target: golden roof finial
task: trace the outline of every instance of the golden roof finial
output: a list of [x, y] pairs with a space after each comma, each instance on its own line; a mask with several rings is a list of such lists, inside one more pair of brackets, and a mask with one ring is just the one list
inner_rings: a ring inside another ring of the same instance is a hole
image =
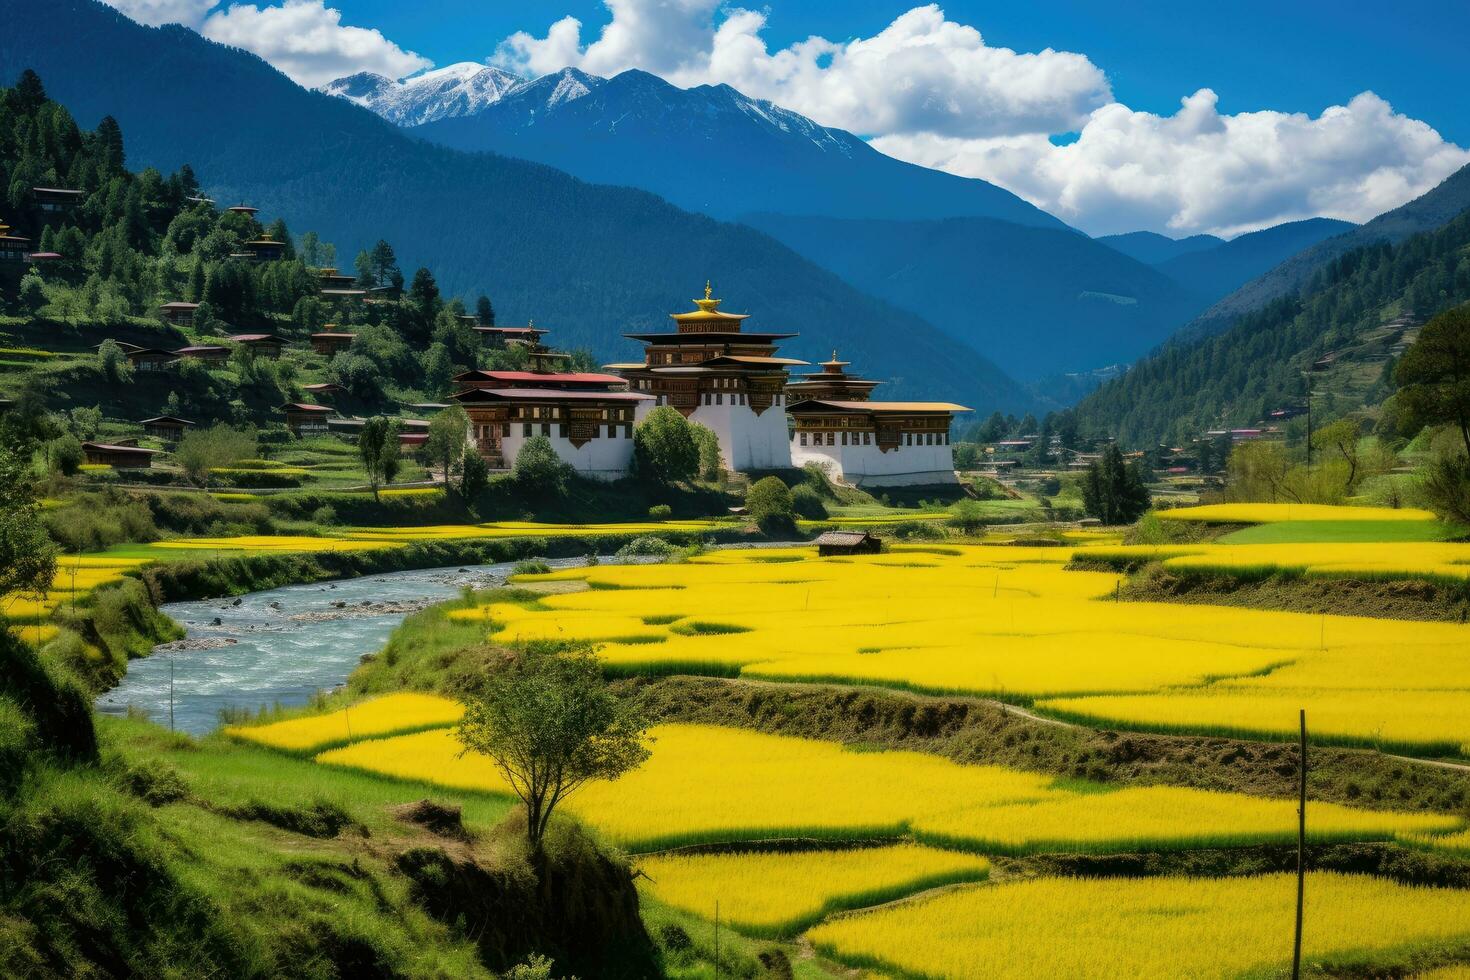
[[834, 348], [832, 352], [831, 359], [835, 363], [838, 359], [838, 354], [837, 349]]
[[703, 297], [707, 300], [711, 299], [712, 295], [712, 288], [711, 281], [707, 279]]

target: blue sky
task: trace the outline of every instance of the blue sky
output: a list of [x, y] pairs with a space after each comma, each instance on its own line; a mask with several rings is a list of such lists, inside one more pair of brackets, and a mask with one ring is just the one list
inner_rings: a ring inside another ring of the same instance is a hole
[[[1053, 0], [1005, 3], [952, 0], [941, 5], [950, 18], [977, 27], [989, 43], [1032, 52], [1048, 47], [1083, 52], [1107, 72], [1117, 98], [1133, 107], [1171, 113], [1183, 95], [1205, 86], [1219, 93], [1222, 113], [1258, 109], [1315, 112], [1372, 89], [1404, 113], [1425, 121], [1459, 145], [1470, 144], [1470, 98], [1466, 98], [1465, 45], [1470, 38], [1470, 3], [1431, 0], [1397, 3], [1238, 0], [1221, 4], [1167, 2], [1160, 0], [1107, 3]], [[388, 38], [441, 64], [486, 58], [500, 39], [518, 30], [540, 31], [566, 13], [598, 28], [610, 19], [600, 0], [510, 3], [503, 0], [335, 0], [347, 23], [379, 27]], [[766, 37], [777, 47], [816, 34], [834, 39], [872, 35], [914, 4], [884, 0], [846, 0], [842, 3], [778, 0], [772, 4]]]
[[428, 66], [489, 60], [529, 77], [571, 66], [605, 77], [633, 67], [653, 72], [680, 86], [723, 83], [865, 137], [875, 148], [899, 159], [1000, 185], [1093, 235], [1147, 229], [1177, 237], [1203, 232], [1229, 236], [1318, 215], [1361, 222], [1426, 192], [1470, 161], [1470, 99], [1463, 98], [1463, 40], [1470, 37], [1470, 1], [1430, 0], [1408, 4], [1247, 0], [1212, 4], [1137, 0], [1103, 4], [1078, 0], [818, 3], [808, 0], [544, 0], [517, 3], [467, 0], [105, 0], [145, 23], [180, 21], [213, 39], [254, 51], [307, 87], [363, 70], [401, 80]]

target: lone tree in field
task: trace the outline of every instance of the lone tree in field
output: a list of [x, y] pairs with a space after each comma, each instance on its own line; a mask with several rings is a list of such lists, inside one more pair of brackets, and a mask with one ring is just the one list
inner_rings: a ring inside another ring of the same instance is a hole
[[239, 460], [252, 458], [257, 451], [257, 437], [254, 430], [246, 428], [236, 429], [220, 422], [208, 428], [192, 430], [184, 435], [175, 451], [175, 459], [188, 477], [202, 488], [207, 488], [211, 472]]
[[648, 720], [639, 707], [612, 694], [604, 680], [600, 664], [587, 648], [560, 653], [554, 645], [541, 643], [511, 653], [491, 672], [483, 688], [465, 698], [465, 714], [454, 733], [466, 751], [488, 756], [526, 806], [528, 838], [533, 854], [541, 854], [543, 837], [555, 808], [566, 796], [591, 779], [613, 780], [638, 767], [650, 756], [645, 743]]
[[366, 419], [358, 441], [358, 452], [374, 496], [375, 502], [379, 500], [379, 487], [385, 483], [391, 483], [400, 468], [401, 460], [398, 435], [399, 429], [397, 420], [379, 416]]

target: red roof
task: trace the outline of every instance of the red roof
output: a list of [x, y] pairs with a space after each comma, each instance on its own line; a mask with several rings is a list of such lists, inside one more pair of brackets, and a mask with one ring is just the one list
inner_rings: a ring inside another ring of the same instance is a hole
[[787, 410], [792, 411], [799, 407], [811, 407], [818, 410], [823, 409], [881, 414], [886, 413], [965, 412], [972, 411], [968, 407], [946, 402], [905, 402], [843, 401], [815, 399], [798, 403]]
[[467, 372], [457, 376], [454, 380], [478, 378], [484, 378], [498, 381], [515, 382], [533, 381], [590, 384], [626, 384], [626, 379], [614, 375], [595, 373], [567, 372], [539, 372], [479, 370]]
[[36, 252], [28, 255], [29, 260], [55, 260], [63, 257], [60, 253], [52, 252]]
[[400, 445], [419, 445], [424, 443], [428, 440], [428, 435], [424, 433], [400, 433], [399, 438]]
[[288, 403], [280, 407], [285, 411], [332, 413], [334, 410], [329, 407], [306, 403]]
[[531, 400], [601, 400], [638, 401], [653, 400], [654, 396], [635, 392], [621, 392], [535, 388], [507, 388], [503, 389], [470, 389], [452, 396], [458, 401], [477, 400], [484, 398], [492, 398], [502, 400], [526, 399]]

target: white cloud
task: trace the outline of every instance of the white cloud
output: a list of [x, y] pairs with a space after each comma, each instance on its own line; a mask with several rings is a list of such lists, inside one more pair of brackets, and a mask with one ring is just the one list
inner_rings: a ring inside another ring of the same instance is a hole
[[[719, 0], [603, 0], [612, 18], [596, 38], [583, 43], [581, 23], [571, 16], [555, 22], [541, 38], [522, 31], [501, 42], [493, 61], [538, 75], [571, 65], [602, 76], [640, 67], [682, 86], [721, 82], [872, 139], [873, 146], [897, 158], [997, 183], [1094, 235], [1145, 228], [1179, 235], [1205, 232], [1232, 234], [1316, 215], [1363, 221], [1423, 193], [1470, 160], [1470, 154], [1368, 91], [1317, 116], [1267, 111], [1220, 115], [1214, 92], [1202, 88], [1169, 117], [1135, 110], [1115, 101], [1105, 74], [1084, 55], [1047, 49], [1030, 54], [988, 45], [977, 29], [948, 20], [937, 4], [910, 9], [874, 36], [836, 42], [815, 36], [772, 52], [762, 37], [767, 13], [719, 5]], [[1077, 131], [1081, 138], [1059, 147], [1048, 136]]]
[[502, 42], [494, 59], [505, 66], [539, 75], [569, 65], [604, 76], [634, 67], [654, 72], [681, 86], [725, 82], [749, 95], [773, 101], [825, 123], [866, 134], [934, 133], [967, 138], [1062, 131], [1079, 125], [1111, 96], [1105, 75], [1083, 55], [1049, 50], [1028, 54], [988, 45], [976, 29], [947, 20], [938, 5], [913, 8], [874, 36], [837, 43], [815, 36], [772, 53], [762, 38], [766, 14], [739, 8], [716, 9], [716, 0], [604, 0], [612, 18], [595, 40], [583, 45], [580, 22], [569, 17], [554, 23], [543, 38], [520, 32]]
[[217, 5], [218, 0], [103, 0], [108, 4], [139, 23], [155, 26], [171, 23], [177, 23], [196, 28], [207, 13]]
[[303, 86], [316, 86], [351, 73], [371, 71], [396, 79], [430, 66], [430, 61], [389, 41], [378, 30], [342, 25], [340, 11], [325, 6], [323, 0], [287, 0], [283, 5], [259, 7], [252, 4], [235, 4], [208, 17], [199, 27], [200, 33], [216, 41], [253, 51]]
[[1330, 106], [1318, 116], [1268, 111], [1221, 115], [1213, 92], [1205, 88], [1181, 101], [1181, 108], [1171, 117], [1136, 111], [1115, 102], [1094, 112], [1073, 144], [1057, 146], [1041, 136], [967, 140], [932, 134], [883, 136], [873, 141], [879, 149], [898, 158], [998, 183], [1091, 233], [1102, 234], [1146, 228], [1182, 235], [1203, 232], [1230, 235], [1307, 217], [1326, 216], [1361, 222], [1423, 193], [1470, 161], [1470, 153], [1448, 142], [1427, 124], [1395, 112], [1386, 101], [1367, 91], [1343, 106]]

